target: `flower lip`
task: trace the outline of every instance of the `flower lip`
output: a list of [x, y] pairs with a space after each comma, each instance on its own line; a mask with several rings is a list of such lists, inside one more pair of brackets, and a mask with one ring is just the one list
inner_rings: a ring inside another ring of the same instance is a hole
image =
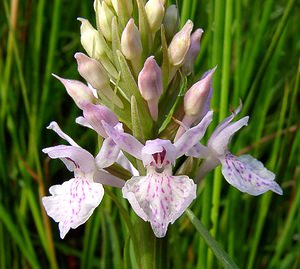
[[170, 163], [174, 163], [175, 161], [176, 154], [176, 150], [175, 146], [168, 140], [157, 139], [153, 140], [148, 140], [142, 150], [143, 162], [145, 166], [148, 165], [156, 166], [156, 167], [160, 168]]
[[[163, 151], [156, 153], [155, 153], [152, 155], [157, 167], [160, 168], [165, 164], [164, 162], [165, 160], [166, 155], [166, 151], [164, 147], [163, 150]], [[166, 164], [168, 163], [167, 159], [166, 161]]]

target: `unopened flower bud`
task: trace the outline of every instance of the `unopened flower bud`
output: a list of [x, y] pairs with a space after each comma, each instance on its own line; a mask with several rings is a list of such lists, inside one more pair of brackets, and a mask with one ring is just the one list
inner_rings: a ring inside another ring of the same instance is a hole
[[177, 5], [170, 5], [166, 10], [166, 11], [163, 22], [165, 30], [166, 37], [167, 41], [170, 41], [177, 31], [179, 23], [179, 19], [178, 10], [176, 6]]
[[208, 110], [206, 107], [207, 102], [211, 101], [210, 100], [211, 90], [212, 76], [214, 73], [216, 69], [216, 67], [211, 70], [207, 72], [203, 78], [193, 85], [192, 86], [186, 93], [184, 97], [184, 110], [186, 115], [199, 117], [202, 115], [200, 114], [205, 114]]
[[143, 98], [147, 101], [149, 110], [153, 120], [157, 120], [158, 114], [158, 102], [163, 90], [162, 81], [162, 73], [160, 68], [156, 62], [153, 55], [147, 58], [144, 64], [144, 66], [138, 76], [138, 83], [139, 89]]
[[99, 34], [97, 30], [93, 28], [93, 27], [88, 20], [82, 18], [78, 18], [78, 20], [82, 23], [80, 28], [81, 34], [81, 43], [88, 55], [93, 58], [98, 59], [105, 53], [103, 44], [99, 36]]
[[109, 78], [104, 68], [101, 64], [101, 63], [96, 60], [89, 57], [82, 53], [76, 53], [74, 56], [77, 61], [79, 74], [94, 88], [96, 89], [100, 89], [103, 87], [107, 86], [110, 82]]
[[112, 29], [111, 25], [112, 23], [112, 19], [114, 16], [114, 14], [105, 1], [101, 3], [99, 0], [96, 0], [94, 4], [95, 12], [96, 10], [96, 15], [98, 19], [99, 26], [103, 35], [106, 39], [106, 40], [111, 41], [112, 39], [112, 33], [111, 35]]
[[193, 70], [193, 66], [197, 56], [200, 50], [200, 41], [203, 31], [202, 29], [197, 29], [192, 33], [190, 43], [190, 47], [186, 55], [183, 63], [182, 70], [184, 74], [189, 75]]
[[150, 0], [146, 3], [145, 8], [145, 9], [150, 27], [152, 32], [154, 33], [160, 28], [164, 15], [164, 11], [165, 11], [163, 3], [161, 0]]
[[141, 56], [142, 50], [142, 45], [139, 31], [135, 24], [134, 25], [134, 20], [131, 18], [128, 22], [124, 30], [123, 31], [121, 38], [121, 50], [124, 55], [128, 60], [132, 60], [137, 58]]
[[185, 58], [187, 52], [190, 46], [191, 31], [192, 31], [193, 26], [193, 22], [190, 20], [188, 20], [181, 30], [174, 36], [169, 46], [168, 50], [168, 54], [170, 63], [174, 66], [178, 66], [182, 64]]
[[83, 78], [94, 88], [96, 89], [99, 94], [103, 94], [110, 100], [123, 109], [123, 103], [110, 87], [110, 80], [103, 66], [96, 60], [89, 57], [82, 53], [76, 53], [74, 57], [77, 61], [78, 67], [78, 71]]
[[184, 108], [185, 114], [182, 120], [182, 126], [180, 126], [176, 134], [174, 141], [178, 140], [185, 131], [185, 127], [189, 127], [195, 122], [200, 121], [209, 110], [210, 106], [210, 102], [212, 94], [212, 76], [216, 69], [216, 67], [211, 70], [207, 71], [198, 82], [193, 85], [186, 93], [184, 97]]
[[67, 91], [67, 92], [74, 101], [79, 108], [81, 109], [83, 108], [83, 104], [87, 103], [91, 103], [95, 102], [96, 98], [93, 94], [92, 90], [83, 83], [79, 81], [75, 80], [71, 80], [62, 78], [54, 74], [51, 74], [60, 81], [65, 87]]

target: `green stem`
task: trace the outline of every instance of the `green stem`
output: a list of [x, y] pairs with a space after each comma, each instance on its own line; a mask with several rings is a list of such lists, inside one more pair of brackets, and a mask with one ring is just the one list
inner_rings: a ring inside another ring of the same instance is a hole
[[143, 220], [139, 218], [137, 222], [138, 228], [139, 243], [139, 247], [141, 263], [141, 269], [153, 269], [157, 268], [156, 266], [156, 262], [159, 257], [156, 257], [156, 239], [150, 226], [148, 222], [144, 222]]
[[[226, 117], [228, 106], [229, 85], [230, 79], [230, 70], [231, 62], [230, 64], [231, 56], [231, 45], [232, 41], [231, 34], [231, 25], [232, 17], [233, 1], [229, 0], [226, 3], [224, 37], [223, 57], [222, 62], [222, 87], [220, 103], [220, 120]], [[214, 178], [213, 195], [211, 215], [212, 224], [213, 224], [211, 231], [213, 237], [216, 237], [218, 226], [219, 209], [221, 188], [222, 184], [222, 177], [220, 169], [221, 168], [215, 169]], [[213, 268], [212, 252], [208, 252], [208, 268]]]

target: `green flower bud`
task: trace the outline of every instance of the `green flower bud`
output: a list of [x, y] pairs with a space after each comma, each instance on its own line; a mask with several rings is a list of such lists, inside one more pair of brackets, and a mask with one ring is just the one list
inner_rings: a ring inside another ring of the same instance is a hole
[[160, 28], [164, 15], [164, 10], [165, 12], [164, 6], [161, 0], [150, 0], [146, 3], [145, 8], [145, 9], [150, 27], [152, 32], [155, 33]]
[[81, 43], [83, 47], [89, 56], [93, 58], [98, 59], [103, 55], [105, 54], [104, 47], [100, 38], [98, 31], [94, 28], [93, 27], [87, 19], [82, 18], [78, 18], [78, 20], [82, 23], [80, 28], [81, 36]]
[[97, 0], [94, 2], [94, 6], [100, 29], [103, 35], [106, 39], [106, 40], [111, 41], [112, 39], [111, 29], [112, 19], [115, 15], [114, 14], [107, 4], [106, 2], [102, 2], [102, 5], [100, 1], [101, 0]]

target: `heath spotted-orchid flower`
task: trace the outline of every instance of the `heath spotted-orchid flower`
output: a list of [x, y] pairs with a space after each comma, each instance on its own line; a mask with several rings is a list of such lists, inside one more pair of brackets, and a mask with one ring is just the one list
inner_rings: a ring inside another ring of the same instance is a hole
[[197, 143], [188, 153], [187, 155], [199, 158], [203, 158], [205, 159], [200, 167], [197, 177], [198, 181], [211, 170], [221, 163], [222, 167], [222, 173], [228, 183], [240, 190], [241, 192], [245, 192], [251, 195], [259, 195], [269, 190], [270, 190], [280, 195], [283, 193], [279, 185], [274, 181], [275, 177], [275, 174], [265, 168], [261, 162], [249, 155], [234, 156], [229, 150], [228, 146], [234, 133], [236, 132], [248, 123], [249, 116], [246, 116], [235, 122], [231, 123], [235, 116], [240, 112], [242, 105], [240, 105], [232, 114], [221, 122], [216, 128], [208, 141], [207, 147]]
[[149, 221], [156, 237], [164, 237], [169, 223], [174, 223], [176, 219], [180, 217], [196, 196], [196, 185], [192, 179], [185, 175], [173, 176], [172, 171], [172, 165], [174, 165], [176, 159], [182, 156], [195, 144], [202, 138], [206, 130], [212, 119], [212, 111], [209, 111], [199, 124], [185, 132], [173, 145], [170, 140], [155, 139], [146, 141], [145, 146], [134, 137], [115, 128], [103, 121], [103, 125], [107, 133], [121, 149], [129, 153], [136, 158], [142, 160], [147, 172], [146, 176], [135, 176], [128, 180], [122, 189], [123, 197], [127, 199], [138, 216], [144, 220]]
[[49, 190], [51, 196], [43, 197], [42, 201], [48, 215], [53, 218], [56, 222], [59, 222], [60, 236], [63, 239], [67, 233], [71, 228], [74, 229], [86, 222], [93, 212], [96, 207], [100, 204], [104, 194], [104, 190], [102, 184], [104, 184], [120, 188], [124, 185], [124, 181], [110, 174], [104, 170], [105, 166], [99, 167], [96, 159], [100, 157], [100, 154], [95, 159], [89, 152], [82, 148], [70, 137], [62, 131], [56, 122], [52, 122], [48, 127], [57, 133], [62, 138], [66, 140], [71, 145], [60, 145], [52, 147], [44, 148], [43, 152], [53, 159], [60, 158], [69, 170], [74, 172], [74, 178], [64, 182], [63, 184], [51, 186]]

